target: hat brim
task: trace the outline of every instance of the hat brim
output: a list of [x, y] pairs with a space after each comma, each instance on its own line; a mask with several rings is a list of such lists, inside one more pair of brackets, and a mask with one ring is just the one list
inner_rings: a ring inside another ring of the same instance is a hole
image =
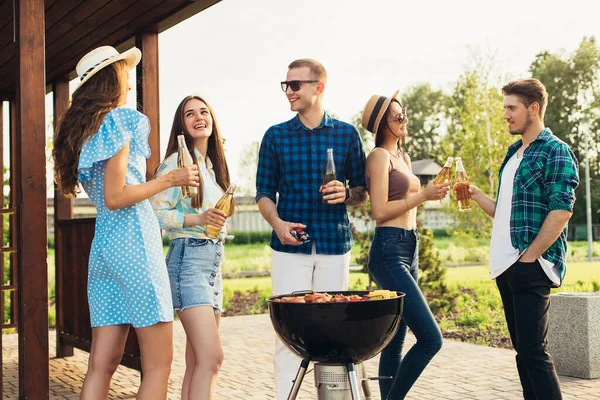
[[363, 112], [363, 116], [361, 122], [361, 124], [365, 129], [374, 134], [376, 134], [379, 126], [384, 115], [393, 100], [396, 99], [399, 93], [399, 90], [396, 90], [391, 97], [378, 96], [376, 95], [371, 97], [371, 98], [365, 107], [365, 109], [372, 108], [372, 112], [368, 116]]
[[85, 77], [79, 84], [77, 88], [79, 88], [93, 76], [98, 72], [107, 66], [117, 61], [124, 60], [127, 64], [129, 70], [135, 67], [140, 62], [142, 55], [141, 51], [138, 48], [134, 47], [126, 51], [108, 59], [97, 65], [93, 70], [88, 73]]

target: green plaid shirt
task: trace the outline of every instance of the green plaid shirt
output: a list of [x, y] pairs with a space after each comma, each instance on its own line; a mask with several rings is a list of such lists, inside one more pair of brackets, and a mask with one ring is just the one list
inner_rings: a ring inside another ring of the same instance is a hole
[[[545, 128], [524, 152], [523, 159], [517, 170], [513, 187], [512, 206], [510, 221], [511, 244], [522, 253], [535, 239], [548, 213], [553, 210], [566, 210], [573, 212], [575, 197], [574, 191], [579, 182], [578, 173], [578, 161], [568, 145], [552, 134], [550, 128]], [[553, 263], [558, 270], [561, 282], [564, 278], [566, 269], [567, 237], [566, 225], [559, 237], [543, 255], [543, 258]], [[503, 170], [507, 162], [518, 150], [522, 145], [523, 141], [519, 140], [510, 146], [499, 172], [499, 185]]]

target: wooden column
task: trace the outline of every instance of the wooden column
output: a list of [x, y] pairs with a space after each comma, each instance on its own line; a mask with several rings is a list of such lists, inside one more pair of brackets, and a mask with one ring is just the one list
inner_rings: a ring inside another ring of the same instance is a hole
[[[58, 221], [63, 220], [69, 220], [73, 218], [73, 200], [66, 198], [59, 193], [55, 184], [54, 191], [54, 221], [55, 265], [55, 279], [56, 335], [56, 353], [57, 357], [64, 357], [73, 356], [73, 346], [64, 342], [62, 332], [64, 332], [63, 294], [65, 289], [64, 284], [64, 263], [68, 261], [61, 258], [63, 253], [59, 247], [63, 241], [59, 237], [62, 233], [59, 227]], [[54, 116], [54, 128], [56, 129], [58, 123], [69, 106], [70, 95], [68, 77], [53, 82]]]
[[159, 164], [161, 159], [160, 148], [159, 89], [158, 40], [158, 35], [157, 31], [148, 31], [137, 35], [135, 40], [136, 46], [142, 51], [142, 58], [137, 67], [137, 86], [136, 90], [139, 110], [145, 114], [150, 120], [151, 129], [149, 137], [149, 142], [151, 150], [151, 156], [147, 161], [147, 180], [152, 179], [156, 168]]
[[37, 0], [15, 0], [15, 20], [17, 53], [16, 150], [16, 154], [17, 222], [19, 320], [18, 326], [19, 340], [19, 399], [49, 399], [48, 311], [47, 264], [47, 231], [45, 129], [45, 58], [44, 37], [45, 29], [44, 2]]
[[[53, 83], [53, 97], [54, 107], [53, 111], [54, 119], [54, 128], [56, 129], [58, 123], [69, 105], [70, 100], [69, 83], [68, 76]], [[56, 193], [55, 191], [54, 203], [55, 209], [55, 217], [61, 220], [73, 218], [73, 200], [65, 198], [65, 197]]]
[[[0, 168], [2, 168], [0, 175], [0, 179], [2, 183], [2, 193], [0, 193], [0, 207], [4, 208], [4, 196], [3, 192], [4, 188], [4, 133], [3, 126], [4, 128], [3, 109], [3, 99], [0, 97]], [[0, 324], [4, 324], [4, 292], [0, 290]], [[4, 247], [4, 216], [0, 214], [0, 247]], [[3, 286], [4, 280], [4, 271], [5, 267], [4, 258], [4, 254], [0, 254], [0, 269], [2, 278], [2, 282], [0, 282]], [[0, 333], [0, 369], [3, 369], [2, 335]], [[0, 374], [0, 397], [3, 397], [3, 374]]]

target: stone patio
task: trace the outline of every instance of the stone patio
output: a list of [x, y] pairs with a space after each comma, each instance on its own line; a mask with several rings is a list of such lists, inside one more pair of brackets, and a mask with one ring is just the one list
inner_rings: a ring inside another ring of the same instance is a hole
[[[406, 399], [435, 400], [452, 400], [475, 399], [487, 400], [516, 399], [522, 398], [518, 377], [514, 362], [514, 351], [446, 340], [441, 351], [433, 360]], [[220, 374], [215, 400], [264, 400], [275, 399], [271, 356], [275, 334], [267, 315], [222, 318], [221, 335], [225, 351], [225, 360]], [[51, 399], [77, 399], [86, 369], [87, 353], [75, 350], [75, 356], [63, 359], [50, 358]], [[16, 335], [4, 335], [3, 340], [4, 366], [4, 399], [18, 399], [18, 379]], [[560, 376], [565, 400], [585, 400], [600, 399], [600, 379], [588, 380]], [[175, 355], [169, 387], [169, 399], [179, 399], [179, 392], [184, 370], [184, 336], [181, 323], [175, 322]], [[112, 382], [110, 399], [134, 399], [139, 382], [139, 372], [120, 366]], [[314, 399], [313, 376], [312, 372], [305, 377], [299, 399], [303, 400]], [[365, 363], [370, 376], [377, 376], [377, 357]], [[375, 399], [380, 399], [376, 382], [371, 382], [371, 388]], [[54, 351], [55, 335], [53, 330], [50, 334], [51, 356]], [[412, 346], [415, 338], [409, 335], [406, 346]]]

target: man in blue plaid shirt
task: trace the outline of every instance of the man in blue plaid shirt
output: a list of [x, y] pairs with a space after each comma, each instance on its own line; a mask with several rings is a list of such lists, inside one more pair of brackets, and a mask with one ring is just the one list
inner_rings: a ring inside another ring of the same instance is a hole
[[[365, 153], [358, 132], [354, 126], [332, 118], [323, 109], [322, 100], [327, 78], [325, 69], [319, 62], [309, 59], [299, 59], [289, 65], [286, 81], [282, 82], [281, 86], [289, 101], [291, 110], [298, 113], [293, 119], [273, 126], [266, 131], [261, 144], [256, 182], [257, 191], [256, 198], [261, 214], [273, 229], [271, 240], [272, 256], [271, 271], [273, 295], [278, 295], [300, 290], [329, 291], [347, 290], [349, 275], [350, 251], [353, 242], [346, 207], [363, 204], [367, 197], [365, 186]], [[277, 339], [275, 354], [275, 375], [278, 398], [286, 400], [301, 360], [292, 353]], [[322, 186], [322, 171], [326, 161], [327, 149], [333, 149], [337, 179]], [[301, 243], [291, 233], [294, 228], [309, 235], [310, 241]]]
[[472, 199], [494, 220], [490, 249], [491, 278], [495, 279], [501, 296], [510, 337], [517, 354], [516, 361], [525, 399], [554, 400], [562, 398], [560, 386], [551, 356], [548, 352], [546, 337], [549, 319], [548, 313], [551, 287], [559, 287], [564, 277], [566, 265], [566, 225], [572, 214], [575, 197], [574, 191], [578, 183], [578, 161], [569, 147], [544, 126], [544, 115], [547, 104], [547, 92], [543, 84], [537, 79], [523, 79], [508, 83], [502, 90], [504, 97], [504, 118], [507, 122], [510, 134], [522, 137], [510, 147], [499, 172], [499, 186], [497, 200], [492, 200], [471, 184]]

